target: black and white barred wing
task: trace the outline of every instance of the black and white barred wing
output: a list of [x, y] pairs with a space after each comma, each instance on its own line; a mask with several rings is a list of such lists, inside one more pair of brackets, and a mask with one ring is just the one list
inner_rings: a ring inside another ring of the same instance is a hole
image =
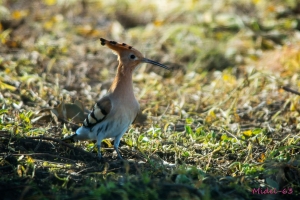
[[109, 97], [105, 97], [101, 99], [93, 106], [92, 112], [88, 115], [88, 116], [83, 122], [83, 126], [86, 127], [92, 127], [98, 123], [104, 120], [106, 117], [110, 112], [112, 108], [112, 104], [110, 99]]

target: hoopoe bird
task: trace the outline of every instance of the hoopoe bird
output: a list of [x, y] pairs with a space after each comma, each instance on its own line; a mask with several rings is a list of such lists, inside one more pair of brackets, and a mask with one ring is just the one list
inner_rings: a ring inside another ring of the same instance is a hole
[[71, 139], [74, 140], [97, 140], [98, 157], [101, 158], [101, 143], [104, 138], [115, 138], [114, 143], [114, 148], [116, 151], [119, 158], [123, 159], [118, 149], [120, 140], [136, 117], [140, 108], [139, 104], [134, 95], [132, 77], [133, 72], [140, 63], [148, 63], [170, 70], [167, 66], [146, 58], [136, 49], [124, 43], [119, 43], [101, 38], [100, 37], [101, 45], [106, 46], [117, 54], [119, 62], [116, 75], [107, 94], [96, 103], [86, 119], [83, 121], [83, 125], [71, 136], [64, 139], [65, 140]]

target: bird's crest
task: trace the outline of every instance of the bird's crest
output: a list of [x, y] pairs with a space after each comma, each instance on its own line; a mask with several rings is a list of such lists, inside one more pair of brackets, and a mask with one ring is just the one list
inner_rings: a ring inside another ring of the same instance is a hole
[[118, 51], [119, 50], [137, 50], [135, 49], [131, 46], [124, 43], [119, 43], [115, 41], [109, 41], [103, 38], [101, 38], [100, 37], [101, 45], [105, 46], [106, 44], [110, 49]]

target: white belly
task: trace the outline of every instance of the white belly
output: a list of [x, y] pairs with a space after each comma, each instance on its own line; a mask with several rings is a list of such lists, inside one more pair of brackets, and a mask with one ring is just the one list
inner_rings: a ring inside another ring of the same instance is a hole
[[120, 134], [123, 135], [127, 130], [131, 123], [133, 122], [134, 118], [133, 116], [126, 115], [120, 115], [118, 118], [114, 117], [114, 119], [109, 118], [105, 119], [91, 128], [82, 126], [76, 132], [78, 141], [79, 140], [97, 140], [100, 138], [104, 139], [105, 138], [113, 138], [119, 136]]

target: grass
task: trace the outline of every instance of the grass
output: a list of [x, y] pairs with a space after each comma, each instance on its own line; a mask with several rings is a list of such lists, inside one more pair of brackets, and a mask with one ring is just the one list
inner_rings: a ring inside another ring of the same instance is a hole
[[[99, 1], [68, 1], [50, 0], [25, 2], [17, 1], [0, 1], [0, 148], [0, 191], [6, 199], [176, 199], [294, 199], [300, 195], [299, 130], [299, 74], [300, 70], [299, 5], [296, 1], [283, 1], [269, 2], [264, 0], [256, 1], [222, 1], [212, 3], [208, 1], [150, 1]], [[134, 73], [134, 89], [141, 106], [141, 114], [137, 123], [132, 125], [122, 139], [120, 150], [126, 161], [117, 161], [110, 139], [102, 142], [105, 163], [95, 160], [96, 149], [93, 141], [71, 144], [60, 142], [62, 138], [72, 133], [81, 124], [82, 118], [95, 101], [105, 94], [114, 76], [117, 63], [115, 55], [100, 45], [100, 37], [128, 43], [140, 50], [149, 58], [163, 63], [172, 68], [171, 72], [144, 64]]]

